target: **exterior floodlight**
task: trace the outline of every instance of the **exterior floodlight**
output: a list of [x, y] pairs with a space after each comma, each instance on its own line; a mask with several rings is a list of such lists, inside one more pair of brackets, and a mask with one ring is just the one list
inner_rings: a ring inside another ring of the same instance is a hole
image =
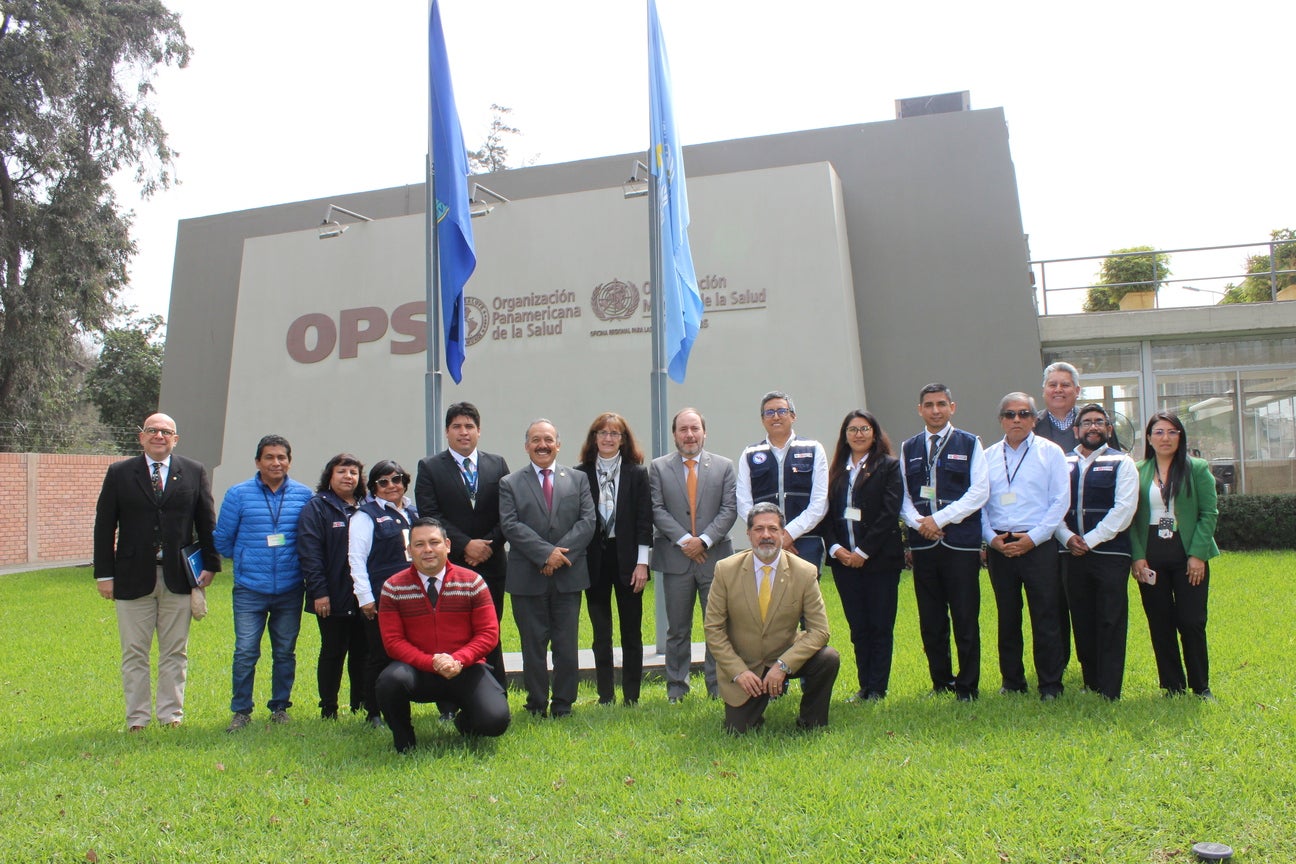
[[332, 218], [334, 212], [351, 218], [357, 221], [375, 221], [371, 218], [346, 209], [334, 204], [330, 204], [320, 225], [318, 235], [321, 240], [334, 238], [342, 235], [349, 227]]
[[649, 191], [648, 177], [649, 171], [648, 166], [639, 160], [635, 160], [632, 167], [632, 174], [623, 184], [623, 198], [628, 199], [648, 196]]
[[475, 218], [486, 215], [492, 212], [495, 205], [484, 200], [483, 196], [488, 196], [498, 203], [511, 203], [509, 199], [478, 183], [474, 183], [471, 190], [469, 205], [470, 218]]

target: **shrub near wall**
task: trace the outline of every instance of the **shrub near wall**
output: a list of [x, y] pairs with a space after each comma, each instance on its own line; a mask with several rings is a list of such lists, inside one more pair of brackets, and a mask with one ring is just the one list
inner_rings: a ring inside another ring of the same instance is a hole
[[1296, 495], [1225, 495], [1218, 498], [1219, 517], [1215, 539], [1222, 550], [1234, 551], [1267, 549], [1278, 550], [1296, 549]]

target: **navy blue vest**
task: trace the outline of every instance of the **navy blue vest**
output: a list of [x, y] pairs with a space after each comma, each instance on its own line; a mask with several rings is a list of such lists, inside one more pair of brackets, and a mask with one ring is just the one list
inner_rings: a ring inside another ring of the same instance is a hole
[[[816, 441], [794, 437], [789, 444], [783, 460], [781, 477], [774, 451], [768, 443], [763, 442], [746, 447], [742, 456], [747, 462], [750, 474], [750, 487], [753, 504], [768, 502], [776, 504], [783, 511], [785, 524], [796, 518], [808, 507], [812, 490]], [[780, 479], [782, 487], [782, 495], [780, 501]]]
[[[372, 591], [375, 600], [380, 596], [383, 584], [391, 576], [408, 568], [411, 563], [407, 560], [405, 531], [409, 528], [410, 523], [401, 512], [371, 500], [364, 503], [359, 509], [369, 515], [374, 523], [373, 542], [366, 562]], [[417, 512], [411, 504], [407, 509], [411, 519], [417, 519]]]
[[[1081, 493], [1080, 457], [1074, 453], [1067, 456], [1071, 477], [1071, 494], [1070, 507], [1065, 518], [1065, 523], [1072, 532], [1083, 535], [1078, 514], [1083, 508], [1083, 526], [1086, 532], [1102, 521], [1114, 506], [1118, 474], [1123, 457], [1119, 454], [1104, 452], [1095, 459], [1085, 471], [1083, 477], [1083, 496]], [[1113, 538], [1092, 549], [1094, 553], [1130, 556], [1132, 552], [1127, 529]], [[1066, 552], [1065, 547], [1059, 547], [1060, 552]]]
[[[935, 483], [937, 499], [933, 502], [921, 497], [921, 487], [930, 483], [927, 460], [929, 435], [926, 431], [907, 440], [902, 447], [907, 491], [911, 501], [920, 515], [927, 516], [962, 497], [971, 486], [971, 462], [977, 449], [977, 437], [960, 429], [952, 429], [945, 446], [938, 455], [935, 471], [931, 473], [930, 481]], [[980, 550], [982, 544], [981, 527], [982, 510], [978, 509], [975, 513], [958, 523], [952, 523], [944, 527], [944, 538], [939, 542], [951, 548], [966, 550]], [[909, 530], [909, 544], [912, 549], [925, 549], [934, 547], [938, 541], [928, 541], [915, 530]]]

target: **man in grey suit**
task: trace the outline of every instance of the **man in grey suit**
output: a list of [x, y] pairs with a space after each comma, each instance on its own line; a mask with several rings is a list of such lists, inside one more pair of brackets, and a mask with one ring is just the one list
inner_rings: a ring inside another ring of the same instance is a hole
[[[554, 718], [570, 715], [577, 693], [579, 669], [577, 649], [581, 592], [589, 586], [586, 550], [596, 528], [596, 511], [585, 474], [556, 463], [561, 439], [550, 421], [540, 418], [529, 425], [523, 442], [531, 462], [501, 480], [499, 491], [500, 526], [509, 544], [505, 589], [512, 597], [512, 606], [521, 641], [524, 685], [527, 692], [526, 708], [533, 716], [544, 717], [547, 710]], [[553, 689], [550, 703], [549, 673], [545, 655], [553, 645]]]
[[[732, 543], [727, 535], [736, 520], [736, 473], [732, 460], [705, 451], [706, 421], [695, 408], [684, 408], [675, 415], [671, 425], [677, 452], [654, 459], [650, 467], [650, 484], [655, 530], [651, 567], [662, 573], [667, 619], [666, 671], [668, 700], [677, 703], [689, 692], [693, 608], [697, 599], [705, 611], [716, 562], [732, 554]], [[709, 650], [705, 654], [704, 673], [709, 696], [718, 696], [715, 660]]]

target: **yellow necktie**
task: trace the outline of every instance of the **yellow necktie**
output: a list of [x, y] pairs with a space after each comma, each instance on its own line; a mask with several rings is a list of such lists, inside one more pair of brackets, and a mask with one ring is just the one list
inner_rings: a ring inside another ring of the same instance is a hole
[[696, 537], [696, 505], [698, 476], [696, 470], [697, 460], [688, 458], [685, 462], [686, 468], [686, 483], [691, 524], [690, 533]]
[[771, 596], [772, 586], [771, 567], [768, 565], [762, 565], [761, 570], [762, 577], [758, 594], [759, 605], [762, 621], [766, 619]]

